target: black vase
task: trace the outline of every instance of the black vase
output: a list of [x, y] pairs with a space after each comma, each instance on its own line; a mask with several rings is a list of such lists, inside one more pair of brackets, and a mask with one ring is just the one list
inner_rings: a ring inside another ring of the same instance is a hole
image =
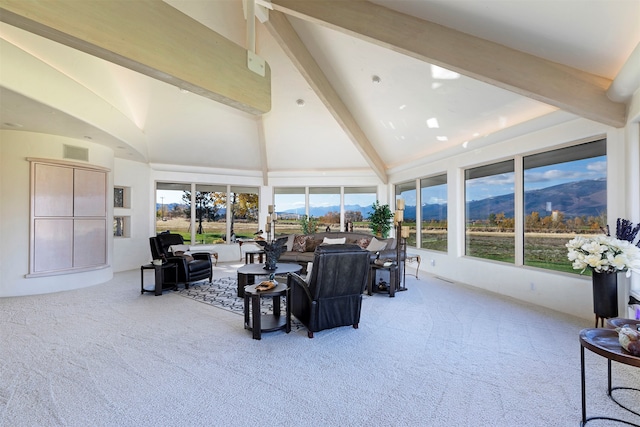
[[269, 270], [274, 270], [277, 268], [276, 263], [277, 265], [278, 258], [275, 254], [270, 252], [266, 252], [266, 257], [264, 269]]
[[607, 272], [599, 273], [594, 271], [592, 275], [594, 311], [597, 317], [604, 318], [612, 318], [618, 316], [618, 304], [617, 281], [617, 272]]

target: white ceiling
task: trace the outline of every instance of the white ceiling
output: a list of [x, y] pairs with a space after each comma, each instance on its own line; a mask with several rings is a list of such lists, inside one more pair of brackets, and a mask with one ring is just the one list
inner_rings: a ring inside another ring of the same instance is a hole
[[[127, 133], [108, 126], [84, 122], [65, 113], [61, 103], [43, 104], [6, 88], [0, 60], [0, 128], [36, 131], [91, 140], [114, 148], [116, 156], [157, 164], [252, 171], [294, 174], [298, 171], [370, 171], [367, 161], [262, 24], [257, 26], [257, 53], [268, 61], [272, 74], [272, 110], [259, 118], [191, 93], [182, 93], [175, 87], [2, 23], [0, 38], [26, 52], [114, 108], [138, 129], [147, 149], [141, 149], [121, 136]], [[439, 156], [451, 154], [503, 132], [512, 134], [556, 115], [560, 121], [572, 116], [556, 108], [369, 43], [327, 28], [290, 17], [290, 22], [352, 114], [388, 170]], [[613, 80], [640, 41], [640, 0], [379, 0], [374, 3]], [[241, 0], [168, 0], [166, 2], [238, 44], [245, 46], [245, 24]], [[264, 126], [266, 166], [260, 156], [260, 126]], [[436, 118], [439, 128], [431, 128], [426, 121]], [[379, 83], [372, 82], [373, 76], [381, 78]], [[304, 99], [304, 107], [296, 103]]]

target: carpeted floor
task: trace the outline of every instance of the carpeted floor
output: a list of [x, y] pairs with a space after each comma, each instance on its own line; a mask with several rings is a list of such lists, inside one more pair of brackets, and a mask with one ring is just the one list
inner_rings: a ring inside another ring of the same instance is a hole
[[[244, 305], [244, 299], [237, 296], [237, 279], [230, 277], [216, 278], [210, 283], [202, 282], [192, 285], [187, 289], [181, 288], [176, 294], [222, 309], [226, 310], [239, 315], [243, 315]], [[272, 298], [261, 298], [261, 311], [263, 315], [273, 314], [273, 302]], [[291, 324], [292, 331], [296, 331], [305, 327], [294, 317], [292, 317]], [[285, 315], [285, 307], [283, 302], [281, 305], [281, 315]]]
[[[516, 426], [551, 427], [579, 426], [581, 413], [579, 330], [593, 326], [590, 317], [581, 319], [425, 275], [419, 280], [407, 277], [408, 290], [391, 298], [381, 293], [364, 299], [359, 330], [347, 326], [319, 332], [310, 340], [305, 331], [264, 333], [261, 341], [253, 340], [240, 315], [166, 291], [162, 296], [140, 293], [140, 274], [138, 269], [115, 274], [112, 281], [85, 289], [20, 298], [0, 298], [0, 427], [66, 426], [91, 427], [222, 426], [340, 426], [512, 427]], [[611, 416], [640, 425], [640, 417], [617, 406], [606, 394], [607, 360], [587, 350], [587, 414]], [[614, 385], [640, 387], [640, 369], [613, 363]], [[621, 391], [618, 396], [631, 407], [640, 408], [639, 394]], [[236, 264], [214, 270], [215, 278], [233, 277]], [[620, 426], [609, 421], [592, 421], [587, 427]]]

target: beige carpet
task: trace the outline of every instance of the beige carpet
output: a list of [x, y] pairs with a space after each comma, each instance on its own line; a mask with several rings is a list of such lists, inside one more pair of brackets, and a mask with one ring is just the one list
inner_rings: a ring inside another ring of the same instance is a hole
[[[140, 295], [138, 270], [117, 274], [109, 283], [80, 290], [41, 296], [0, 299], [0, 426], [405, 426], [579, 426], [580, 416], [580, 368], [578, 330], [591, 326], [589, 322], [433, 278], [408, 278], [408, 291], [399, 293], [394, 300], [382, 294], [364, 298], [360, 330], [347, 327], [316, 333], [315, 339], [307, 339], [305, 331], [264, 333], [261, 341], [252, 340], [239, 315], [168, 292], [162, 296]], [[606, 360], [587, 351], [588, 415], [609, 415], [640, 423], [640, 418], [621, 409], [606, 396]], [[614, 363], [614, 384], [640, 387], [640, 370]], [[640, 394], [620, 398], [640, 407]], [[229, 277], [229, 266], [216, 269], [215, 277]], [[620, 425], [596, 420], [588, 426]]]

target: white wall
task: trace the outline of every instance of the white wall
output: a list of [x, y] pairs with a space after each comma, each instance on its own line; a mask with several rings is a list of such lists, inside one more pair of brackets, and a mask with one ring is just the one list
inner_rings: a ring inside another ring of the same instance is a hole
[[[537, 152], [574, 142], [607, 136], [608, 176], [608, 219], [614, 225], [617, 217], [627, 218], [637, 223], [640, 219], [631, 215], [634, 211], [633, 206], [638, 204], [638, 195], [629, 179], [626, 157], [629, 143], [625, 138], [625, 129], [616, 129], [595, 123], [585, 119], [574, 119], [541, 130], [505, 140], [492, 145], [473, 149], [472, 143], [467, 152], [449, 158], [399, 171], [391, 177], [392, 182], [401, 182], [418, 177], [447, 173], [449, 198], [448, 208], [449, 220], [448, 253], [424, 250], [410, 250], [422, 256], [421, 270], [433, 275], [488, 290], [584, 318], [593, 319], [591, 284], [590, 278], [582, 276], [478, 259], [464, 256], [464, 169], [513, 156]], [[623, 297], [621, 296], [621, 315], [625, 313]], [[465, 306], [472, 310], [472, 302]], [[629, 286], [623, 282], [622, 287]]]
[[118, 186], [130, 187], [130, 207], [126, 209], [114, 209], [114, 215], [123, 216], [130, 216], [130, 237], [114, 237], [113, 242], [113, 272], [125, 271], [137, 268], [151, 261], [151, 255], [149, 243], [149, 238], [154, 232], [149, 232], [150, 227], [154, 227], [154, 207], [155, 199], [149, 189], [154, 187], [150, 177], [150, 167], [146, 164], [116, 158], [114, 162], [113, 185]]
[[[30, 164], [27, 157], [37, 158], [63, 160], [63, 144], [89, 148], [89, 164], [113, 169], [113, 152], [105, 147], [83, 141], [50, 135], [20, 131], [0, 130], [0, 233], [2, 244], [0, 248], [0, 297], [48, 293], [90, 286], [107, 281], [112, 277], [112, 267], [70, 274], [25, 278], [29, 271], [30, 183]], [[108, 238], [107, 263], [111, 264], [112, 238]], [[109, 173], [108, 189], [112, 186], [111, 177]], [[112, 220], [110, 211], [106, 221]], [[112, 205], [112, 192], [108, 202]]]

